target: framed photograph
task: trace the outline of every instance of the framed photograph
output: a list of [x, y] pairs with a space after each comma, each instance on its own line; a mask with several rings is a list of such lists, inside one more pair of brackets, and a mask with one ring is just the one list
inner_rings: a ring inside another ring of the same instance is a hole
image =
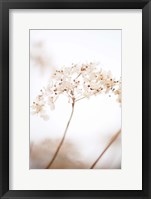
[[1, 198], [59, 198], [63, 197], [78, 198], [132, 198], [136, 197], [144, 199], [151, 198], [150, 189], [150, 136], [149, 132], [150, 94], [149, 89], [150, 67], [150, 14], [151, 4], [149, 0], [113, 1], [80, 1], [22, 0], [5, 0], [0, 3], [1, 13], [0, 23], [1, 27], [0, 37], [1, 45], [1, 65], [0, 69], [1, 79], [1, 119], [0, 144], [1, 148], [0, 193]]

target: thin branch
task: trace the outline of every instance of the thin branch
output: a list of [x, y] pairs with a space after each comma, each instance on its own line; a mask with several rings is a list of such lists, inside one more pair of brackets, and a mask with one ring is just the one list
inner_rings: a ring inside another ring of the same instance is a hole
[[72, 111], [69, 119], [64, 132], [63, 136], [57, 149], [53, 157], [47, 167], [47, 169], [49, 169], [53, 163], [57, 156], [64, 141], [66, 136], [67, 132], [68, 129], [73, 115], [74, 111], [74, 107], [75, 103], [73, 101], [72, 106]]
[[[87, 97], [82, 97], [74, 101], [76, 102], [81, 100]], [[94, 95], [98, 93], [100, 93], [98, 92], [103, 90], [99, 90], [100, 91], [97, 91], [91, 94], [90, 96]], [[100, 89], [102, 87], [98, 88]]]
[[78, 75], [74, 80], [74, 82], [77, 78], [78, 80], [78, 78], [81, 74], [80, 72]]
[[104, 154], [109, 148], [112, 144], [118, 137], [121, 132], [121, 130], [120, 130], [114, 135], [113, 136], [108, 144], [103, 151], [92, 165], [90, 168], [90, 169], [94, 169], [94, 168], [99, 161], [102, 157]]
[[76, 102], [81, 100], [87, 97], [83, 97], [81, 98], [80, 98], [74, 101]]

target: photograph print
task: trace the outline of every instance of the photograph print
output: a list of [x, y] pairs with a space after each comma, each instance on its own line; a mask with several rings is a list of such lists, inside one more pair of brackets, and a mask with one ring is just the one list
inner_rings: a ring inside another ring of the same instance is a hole
[[122, 96], [122, 30], [118, 29], [31, 29], [29, 32], [29, 49], [30, 55], [29, 57], [30, 85], [29, 113], [30, 117], [30, 138], [29, 169], [121, 169], [122, 153], [122, 145], [121, 141], [122, 137], [121, 126]]

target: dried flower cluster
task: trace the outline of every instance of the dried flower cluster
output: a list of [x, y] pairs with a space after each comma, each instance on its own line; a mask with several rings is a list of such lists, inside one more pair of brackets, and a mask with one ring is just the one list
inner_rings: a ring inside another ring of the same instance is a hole
[[97, 64], [91, 63], [87, 64], [81, 64], [83, 65], [74, 64], [73, 63], [71, 67], [65, 67], [60, 70], [56, 70], [55, 72], [51, 77], [47, 87], [43, 89], [34, 102], [33, 102], [32, 106], [33, 114], [37, 114], [45, 120], [49, 119], [46, 113], [46, 106], [49, 106], [51, 110], [55, 110], [55, 103], [58, 98], [60, 94], [66, 95], [68, 99], [69, 103], [74, 103], [80, 100], [85, 98], [89, 98], [92, 96], [100, 94], [109, 94], [109, 97], [112, 93], [116, 95], [117, 95], [117, 100], [120, 104], [121, 102], [121, 80], [116, 80], [112, 76], [111, 72], [109, 71], [107, 72], [101, 69], [97, 69]]

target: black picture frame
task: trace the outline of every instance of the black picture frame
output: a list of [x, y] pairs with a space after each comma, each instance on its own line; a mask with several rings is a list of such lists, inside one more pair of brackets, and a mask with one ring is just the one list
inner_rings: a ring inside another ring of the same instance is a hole
[[[101, 199], [106, 198], [110, 199], [113, 198], [126, 199], [126, 198], [133, 199], [131, 198], [147, 199], [151, 198], [151, 130], [150, 126], [151, 98], [151, 56], [150, 52], [151, 46], [151, 0], [0, 0], [0, 95], [1, 93], [0, 102], [0, 171], [0, 198], [33, 198], [80, 198], [99, 198]], [[80, 190], [48, 190], [44, 191], [38, 190], [9, 190], [9, 33], [9, 13], [9, 9], [142, 9], [142, 83], [143, 81], [142, 88], [142, 125], [143, 123], [142, 132], [142, 145], [143, 149], [142, 154], [142, 174], [143, 172], [142, 181], [142, 190]]]

